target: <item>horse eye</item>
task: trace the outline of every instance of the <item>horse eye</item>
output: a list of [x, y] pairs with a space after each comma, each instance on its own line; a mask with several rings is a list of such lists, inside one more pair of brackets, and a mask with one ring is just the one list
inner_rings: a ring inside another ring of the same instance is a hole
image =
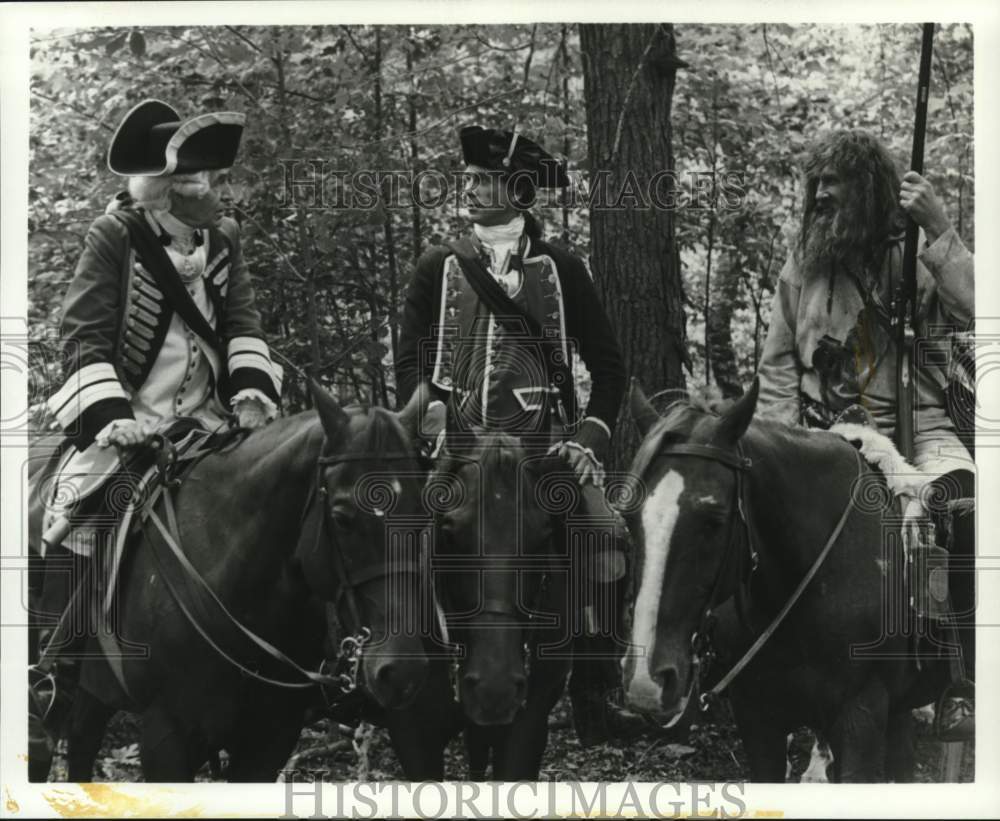
[[356, 524], [356, 516], [354, 512], [347, 508], [337, 506], [332, 509], [331, 513], [333, 521], [336, 527], [342, 530], [350, 530]]

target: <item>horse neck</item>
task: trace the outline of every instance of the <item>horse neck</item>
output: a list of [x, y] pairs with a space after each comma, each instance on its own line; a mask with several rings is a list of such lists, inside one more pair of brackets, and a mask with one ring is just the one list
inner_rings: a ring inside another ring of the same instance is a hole
[[[227, 552], [252, 554], [264, 544], [273, 544], [277, 534], [279, 544], [287, 545], [289, 553], [294, 547], [294, 540], [287, 535], [294, 532], [301, 518], [316, 472], [316, 467], [324, 439], [322, 429], [315, 415], [299, 414], [272, 424], [233, 450], [208, 457], [192, 472], [191, 478], [199, 489], [189, 497], [208, 519], [226, 523], [233, 528], [233, 537], [225, 547]], [[211, 488], [225, 489], [223, 493], [210, 493]]]
[[754, 463], [746, 478], [746, 505], [752, 539], [760, 557], [754, 591], [780, 605], [810, 568], [832, 534], [847, 505], [851, 504], [853, 490], [857, 475], [857, 460], [850, 445], [825, 435], [807, 436], [774, 428], [759, 428], [754, 426], [743, 440], [745, 451]]

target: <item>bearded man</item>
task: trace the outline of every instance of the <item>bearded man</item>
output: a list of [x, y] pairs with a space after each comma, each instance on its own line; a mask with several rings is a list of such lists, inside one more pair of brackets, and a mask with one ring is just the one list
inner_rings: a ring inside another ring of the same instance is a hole
[[[251, 430], [277, 416], [282, 370], [272, 363], [262, 332], [249, 275], [242, 258], [237, 224], [221, 215], [219, 195], [212, 189], [221, 171], [233, 165], [243, 131], [244, 115], [233, 112], [208, 112], [186, 120], [167, 104], [147, 99], [128, 112], [113, 137], [108, 154], [109, 170], [128, 179], [128, 187], [91, 226], [63, 305], [61, 328], [64, 344], [64, 384], [46, 403], [65, 436], [65, 455], [45, 495], [41, 539], [46, 564], [40, 611], [54, 618], [62, 615], [59, 628], [41, 631], [39, 673], [55, 672], [62, 680], [56, 690], [65, 694], [74, 684], [64, 661], [84, 639], [66, 611], [76, 589], [88, 576], [95, 542], [82, 509], [91, 509], [106, 479], [121, 465], [121, 453], [144, 446], [156, 430], [183, 416], [213, 430], [231, 421]], [[40, 707], [50, 718], [58, 712]]]
[[[892, 301], [900, 286], [906, 216], [911, 216], [924, 233], [917, 265], [918, 312], [913, 465], [925, 475], [930, 498], [938, 500], [974, 496], [974, 463], [956, 432], [947, 401], [950, 330], [966, 330], [974, 317], [974, 260], [950, 223], [932, 186], [915, 171], [900, 177], [884, 144], [862, 131], [840, 131], [825, 136], [813, 147], [805, 166], [805, 196], [799, 240], [780, 275], [772, 305], [771, 322], [759, 366], [760, 393], [758, 417], [828, 429], [837, 420], [862, 418], [890, 438], [896, 433], [896, 335], [892, 325]], [[974, 593], [972, 573], [951, 573], [951, 592], [956, 612], [963, 617], [960, 632], [967, 676], [974, 679]], [[965, 699], [949, 699], [952, 725], [964, 725], [969, 704]], [[975, 555], [971, 525], [966, 539], [956, 539], [953, 549], [968, 561]], [[922, 514], [920, 499], [910, 501], [906, 519], [915, 519]]]

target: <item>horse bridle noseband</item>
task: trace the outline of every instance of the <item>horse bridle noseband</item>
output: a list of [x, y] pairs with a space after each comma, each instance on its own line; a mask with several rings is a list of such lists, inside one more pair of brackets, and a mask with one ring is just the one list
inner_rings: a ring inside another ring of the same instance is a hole
[[[341, 640], [338, 664], [346, 665], [346, 672], [341, 672], [338, 677], [341, 692], [346, 695], [357, 688], [357, 678], [364, 649], [371, 637], [371, 630], [364, 622], [358, 602], [360, 587], [372, 581], [399, 574], [422, 575], [419, 561], [371, 563], [352, 574], [336, 541], [329, 496], [324, 479], [325, 468], [351, 461], [371, 460], [372, 456], [368, 454], [319, 456], [316, 465], [316, 479], [303, 510], [303, 522], [312, 521], [311, 512], [316, 503], [322, 506], [322, 518], [316, 531], [314, 547], [325, 538], [332, 546], [333, 571], [337, 579], [337, 587], [331, 602], [339, 616], [341, 603], [345, 598], [354, 631]], [[377, 455], [380, 461], [405, 460], [417, 460], [417, 454], [402, 452]], [[307, 538], [304, 532], [300, 538]], [[325, 659], [321, 671], [326, 664]]]
[[[710, 636], [713, 625], [712, 610], [717, 604], [730, 564], [739, 554], [735, 521], [731, 523], [727, 548], [696, 629], [691, 637], [694, 670], [689, 694], [697, 688], [699, 695], [699, 705], [702, 710], [707, 710], [711, 702], [720, 695], [753, 659], [778, 628], [821, 566], [843, 530], [852, 507], [853, 499], [849, 499], [844, 510], [823, 548], [792, 594], [770, 624], [729, 671], [707, 692], [700, 692], [701, 667], [714, 657]], [[749, 506], [745, 504], [745, 474], [752, 468], [753, 460], [744, 453], [741, 442], [737, 442], [735, 453], [712, 445], [692, 443], [680, 443], [666, 446], [657, 453], [662, 456], [686, 456], [706, 459], [734, 470], [736, 481], [734, 491], [736, 511], [745, 532], [751, 568], [745, 578], [740, 574], [737, 588], [738, 608], [744, 621], [745, 600], [749, 593], [750, 578], [759, 565], [759, 554], [754, 546], [751, 527], [747, 513]], [[864, 470], [860, 455], [854, 450], [860, 473]]]
[[684, 456], [704, 459], [731, 469], [735, 475], [734, 498], [735, 517], [731, 517], [725, 552], [714, 579], [711, 590], [690, 640], [693, 653], [694, 672], [689, 693], [700, 687], [700, 679], [704, 668], [708, 667], [715, 655], [711, 642], [711, 634], [714, 623], [713, 610], [718, 604], [731, 565], [739, 563], [740, 547], [737, 543], [740, 538], [736, 517], [741, 522], [749, 554], [750, 569], [745, 578], [743, 573], [739, 574], [737, 593], [742, 614], [746, 590], [749, 586], [749, 580], [759, 563], [759, 555], [754, 547], [751, 527], [746, 513], [747, 507], [744, 503], [744, 476], [753, 465], [752, 459], [744, 453], [742, 446], [738, 443], [734, 452], [713, 445], [693, 443], [679, 443], [666, 446], [657, 452], [661, 456]]

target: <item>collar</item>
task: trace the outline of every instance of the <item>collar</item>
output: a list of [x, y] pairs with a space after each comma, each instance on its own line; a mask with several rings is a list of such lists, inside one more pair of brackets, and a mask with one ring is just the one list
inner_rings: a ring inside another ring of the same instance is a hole
[[503, 247], [517, 242], [524, 232], [525, 222], [524, 216], [519, 214], [505, 224], [488, 226], [475, 223], [473, 227], [476, 235], [483, 244], [492, 247]]
[[162, 227], [167, 233], [173, 236], [188, 238], [192, 236], [198, 229], [188, 225], [174, 216], [168, 211], [162, 211], [159, 210], [151, 212], [152, 216]]

